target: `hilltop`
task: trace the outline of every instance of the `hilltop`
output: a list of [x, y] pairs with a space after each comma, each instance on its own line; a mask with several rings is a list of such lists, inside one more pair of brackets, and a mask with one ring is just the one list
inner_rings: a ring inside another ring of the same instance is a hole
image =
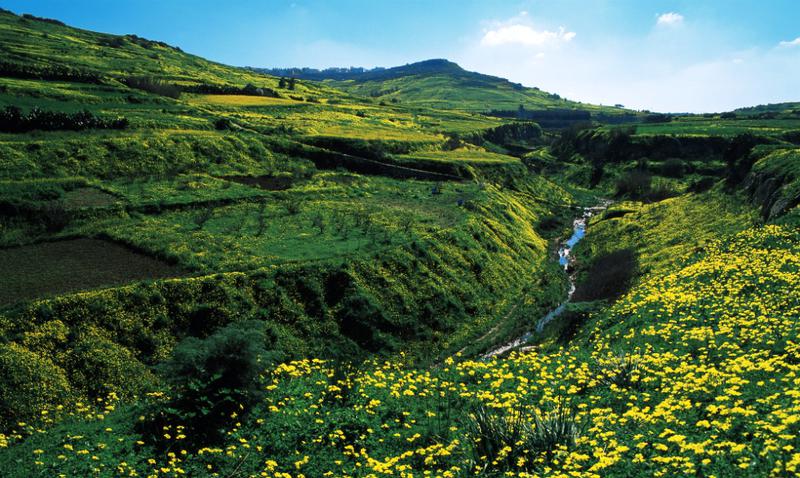
[[631, 111], [620, 108], [596, 106], [567, 100], [554, 93], [549, 93], [501, 78], [465, 70], [456, 63], [443, 59], [432, 59], [401, 66], [368, 70], [362, 68], [317, 70], [305, 68], [259, 69], [253, 70], [274, 75], [319, 80], [331, 86], [360, 96], [369, 97], [391, 102], [401, 102], [415, 106], [444, 109], [454, 109], [478, 112], [494, 112], [501, 115], [516, 116], [521, 107], [533, 112], [541, 110], [582, 111], [599, 117], [629, 116], [629, 120], [634, 118]]

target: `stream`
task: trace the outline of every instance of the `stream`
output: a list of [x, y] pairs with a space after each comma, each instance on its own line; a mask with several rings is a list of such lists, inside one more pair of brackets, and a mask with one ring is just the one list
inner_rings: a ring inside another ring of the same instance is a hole
[[481, 356], [484, 360], [507, 352], [525, 345], [536, 334], [540, 334], [547, 324], [561, 315], [570, 301], [576, 289], [575, 275], [572, 269], [574, 258], [571, 253], [575, 246], [585, 237], [588, 220], [594, 215], [604, 210], [610, 205], [610, 201], [603, 200], [598, 206], [582, 208], [582, 215], [573, 220], [573, 234], [565, 241], [561, 242], [558, 251], [558, 261], [568, 276], [569, 286], [566, 298], [559, 306], [553, 309], [537, 321], [534, 330], [529, 330], [519, 337], [511, 341], [492, 349]]

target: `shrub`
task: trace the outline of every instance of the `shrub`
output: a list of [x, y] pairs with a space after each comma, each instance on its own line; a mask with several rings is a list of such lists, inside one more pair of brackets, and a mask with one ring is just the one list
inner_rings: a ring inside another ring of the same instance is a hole
[[67, 26], [63, 22], [54, 19], [36, 16], [28, 13], [22, 14], [22, 18], [29, 20], [33, 20], [60, 26]]
[[70, 372], [70, 382], [77, 388], [83, 391], [91, 398], [104, 398], [113, 392], [121, 398], [131, 398], [146, 390], [154, 384], [155, 378], [150, 372], [145, 365], [138, 361], [130, 351], [124, 347], [96, 334], [88, 334], [79, 340], [68, 353], [65, 361], [66, 367]]
[[70, 217], [66, 210], [62, 201], [48, 201], [40, 207], [35, 209], [36, 213], [36, 217], [48, 233], [54, 233], [59, 232], [65, 228], [70, 222]]
[[637, 269], [637, 259], [633, 249], [622, 249], [597, 257], [587, 269], [576, 289], [572, 299], [577, 302], [615, 299], [623, 294], [629, 287]]
[[86, 110], [74, 113], [55, 112], [42, 110], [37, 107], [32, 108], [28, 114], [23, 113], [20, 108], [13, 106], [7, 106], [0, 114], [0, 132], [19, 133], [35, 130], [49, 131], [62, 130], [71, 130], [76, 131], [88, 129], [122, 129], [127, 128], [129, 124], [126, 118], [105, 119], [98, 117]]
[[143, 421], [144, 432], [163, 444], [164, 427], [171, 429], [182, 427], [189, 443], [198, 446], [221, 443], [225, 435], [224, 426], [229, 423], [231, 414], [235, 412], [240, 416], [246, 415], [262, 393], [258, 385], [258, 377], [263, 368], [261, 360], [266, 356], [264, 323], [255, 321], [247, 321], [227, 325], [203, 340], [193, 337], [187, 338], [177, 345], [170, 360], [161, 366], [161, 371], [171, 390], [171, 397], [167, 402], [154, 404], [148, 420]]
[[678, 193], [675, 188], [667, 181], [660, 180], [654, 182], [649, 193], [642, 199], [655, 202], [674, 197], [679, 194]]
[[640, 382], [641, 374], [639, 363], [632, 355], [615, 357], [606, 363], [601, 364], [600, 378], [599, 382], [607, 386], [615, 386], [621, 388], [628, 388], [637, 386]]
[[216, 130], [228, 130], [232, 129], [233, 124], [229, 118], [217, 118], [213, 123], [214, 126]]
[[22, 64], [6, 61], [0, 61], [0, 76], [17, 78], [41, 80], [64, 81], [68, 81], [84, 83], [98, 84], [102, 82], [102, 78], [100, 74], [94, 72], [56, 65], [36, 65]]
[[70, 388], [63, 370], [55, 365], [50, 359], [41, 356], [15, 343], [0, 345], [0, 430], [5, 429], [19, 421], [25, 421], [41, 415], [41, 411], [57, 403], [64, 403], [70, 394]]
[[288, 215], [296, 215], [300, 213], [302, 208], [301, 203], [298, 199], [294, 198], [289, 198], [284, 202]]
[[238, 95], [253, 96], [276, 97], [281, 97], [274, 89], [263, 87], [257, 87], [249, 83], [244, 87], [222, 84], [214, 84], [202, 83], [191, 85], [183, 85], [179, 87], [182, 92], [200, 94]]
[[127, 77], [121, 81], [129, 87], [145, 91], [151, 93], [175, 99], [179, 98], [181, 93], [181, 88], [177, 86], [155, 78], [142, 76], [136, 77]]
[[717, 180], [712, 177], [702, 177], [689, 185], [687, 190], [690, 192], [701, 193], [709, 190], [715, 185]]
[[732, 186], [740, 183], [747, 175], [751, 169], [755, 159], [749, 154], [756, 145], [765, 141], [748, 132], [735, 136], [728, 147], [724, 152], [723, 157], [727, 167], [726, 178], [727, 183]]
[[675, 178], [682, 178], [686, 172], [686, 165], [682, 159], [676, 158], [671, 158], [664, 161], [661, 165], [660, 170], [660, 174], [663, 176]]
[[616, 192], [616, 196], [628, 196], [632, 198], [642, 198], [650, 193], [652, 185], [652, 178], [651, 174], [645, 171], [639, 169], [630, 171], [624, 175], [617, 181]]
[[646, 115], [643, 119], [643, 123], [663, 123], [672, 121], [672, 116], [670, 115], [657, 113], [653, 114]]

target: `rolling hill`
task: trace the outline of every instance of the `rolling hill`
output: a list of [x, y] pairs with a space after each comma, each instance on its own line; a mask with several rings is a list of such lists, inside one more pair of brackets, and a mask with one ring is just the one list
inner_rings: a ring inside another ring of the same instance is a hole
[[315, 70], [304, 68], [270, 69], [254, 69], [271, 75], [321, 80], [326, 84], [360, 96], [375, 98], [387, 102], [402, 102], [413, 106], [443, 109], [454, 109], [484, 113], [494, 111], [515, 115], [521, 106], [529, 111], [552, 110], [580, 110], [603, 116], [629, 115], [631, 111], [618, 108], [597, 106], [567, 100], [556, 94], [542, 91], [537, 88], [530, 88], [501, 78], [465, 70], [455, 63], [442, 59], [432, 59], [402, 66], [369, 70], [357, 69], [341, 69]]

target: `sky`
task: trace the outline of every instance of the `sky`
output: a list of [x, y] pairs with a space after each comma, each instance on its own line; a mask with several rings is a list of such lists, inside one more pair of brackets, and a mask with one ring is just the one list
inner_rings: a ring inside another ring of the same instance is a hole
[[116, 34], [131, 33], [179, 46], [184, 50], [229, 65], [267, 67], [395, 66], [431, 58], [446, 58], [469, 70], [500, 76], [575, 100], [599, 104], [623, 104], [630, 108], [667, 112], [719, 112], [743, 106], [785, 101], [800, 101], [800, 0], [294, 0], [0, 0], [0, 6], [12, 11], [59, 19], [73, 26]]

